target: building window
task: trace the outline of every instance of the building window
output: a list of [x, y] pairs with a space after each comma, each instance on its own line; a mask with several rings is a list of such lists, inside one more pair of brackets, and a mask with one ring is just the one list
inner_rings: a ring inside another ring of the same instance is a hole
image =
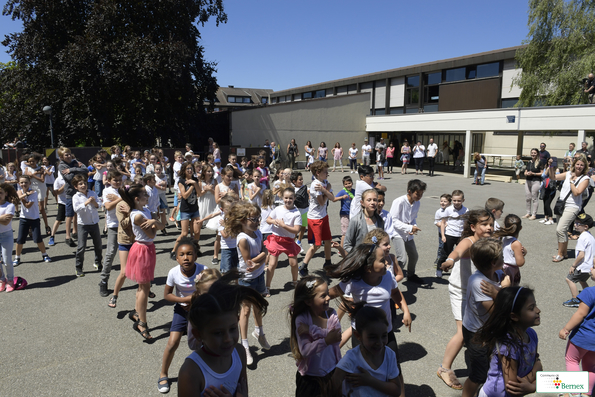
[[306, 92], [302, 94], [302, 99], [312, 99], [312, 92]]
[[386, 113], [384, 108], [382, 109], [375, 109], [375, 113], [373, 114], [378, 115], [385, 115]]
[[352, 94], [357, 92], [357, 84], [351, 84], [347, 86], [347, 92], [348, 94]]
[[402, 107], [392, 107], [394, 108], [390, 108], [390, 114], [403, 114], [404, 112], [404, 108]]
[[504, 108], [511, 108], [515, 106], [518, 102], [518, 98], [511, 98], [509, 99], [502, 99], [502, 102], [501, 107]]
[[321, 98], [326, 96], [326, 90], [316, 90], [314, 94], [314, 98]]
[[251, 103], [251, 98], [249, 97], [243, 97], [242, 100], [243, 103]]
[[251, 103], [251, 98], [249, 97], [232, 96], [228, 96], [227, 98], [227, 102], [230, 103]]
[[419, 76], [411, 76], [406, 78], [406, 105], [419, 105], [419, 90], [420, 80]]
[[272, 99], [272, 104], [276, 104], [277, 103], [277, 99], [278, 98], [274, 97]]
[[424, 75], [424, 84], [427, 85], [436, 85], [441, 83], [442, 76], [442, 72], [437, 72], [435, 73], [429, 73]]
[[456, 81], [465, 80], [466, 76], [466, 69], [467, 68], [463, 67], [461, 68], [449, 69], [444, 71], [444, 81], [447, 82], [451, 82]]
[[496, 62], [492, 63], [479, 65], [477, 65], [477, 78], [482, 78], [489, 77], [498, 76], [500, 72], [500, 62]]
[[416, 107], [414, 108], [407, 108], [405, 112], [405, 113], [410, 114], [419, 113], [419, 109]]
[[261, 97], [261, 104], [267, 104], [268, 102], [268, 98], [266, 97]]
[[423, 109], [425, 110], [423, 111], [427, 113], [432, 112], [437, 112], [438, 110], [438, 104], [425, 104]]

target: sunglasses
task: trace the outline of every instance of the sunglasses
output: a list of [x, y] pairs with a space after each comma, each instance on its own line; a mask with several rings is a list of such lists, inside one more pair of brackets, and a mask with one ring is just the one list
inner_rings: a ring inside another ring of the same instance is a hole
[[253, 223], [260, 223], [261, 219], [261, 217], [253, 217], [251, 218], [247, 218], [247, 220]]

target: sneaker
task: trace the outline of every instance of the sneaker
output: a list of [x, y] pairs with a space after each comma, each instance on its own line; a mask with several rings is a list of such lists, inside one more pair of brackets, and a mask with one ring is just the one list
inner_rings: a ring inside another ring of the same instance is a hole
[[301, 242], [299, 239], [297, 242], [296, 240], [296, 244], [300, 247], [300, 253], [304, 253], [304, 250], [301, 244]]
[[65, 242], [71, 247], [77, 247], [77, 243], [74, 241], [72, 237], [68, 239], [67, 238]]
[[7, 293], [15, 290], [14, 281], [12, 282], [8, 281], [6, 285], [6, 289], [5, 290]]
[[249, 348], [245, 347], [246, 357], [246, 365], [252, 365], [253, 363], [253, 358], [249, 350]]
[[[165, 394], [169, 392], [170, 390], [169, 380], [167, 377], [163, 377], [158, 380], [158, 391], [163, 394]], [[167, 382], [164, 384], [160, 382], [165, 382], [163, 381]]]
[[74, 240], [78, 239], [78, 235], [77, 233], [73, 233], [72, 236], [71, 236], [73, 240]]
[[0, 281], [0, 292], [3, 292], [5, 290], [7, 283], [6, 281]]
[[554, 222], [550, 220], [549, 220], [545, 222], [544, 221], [544, 225], [550, 225], [554, 224]]
[[105, 297], [109, 296], [109, 294], [106, 282], [100, 282], [99, 285], [99, 292], [101, 297]]
[[53, 236], [51, 237], [50, 238], [48, 244], [50, 246], [55, 246], [55, 241]]
[[301, 277], [305, 277], [307, 276], [309, 272], [308, 271], [307, 265], [303, 265], [299, 267], [299, 274]]
[[13, 261], [13, 267], [16, 267], [20, 265], [21, 263], [21, 262], [20, 258], [15, 258]]
[[565, 307], [578, 308], [580, 303], [580, 302], [577, 298], [573, 298], [563, 302], [563, 306]]
[[211, 262], [212, 265], [217, 265], [219, 262], [218, 258], [213, 258]]
[[48, 263], [52, 262], [52, 260], [48, 255], [44, 255], [43, 257], [43, 261], [46, 263]]
[[257, 334], [256, 330], [255, 329], [252, 333], [252, 336], [257, 339], [263, 350], [269, 350], [271, 347], [266, 338], [265, 334]]
[[96, 270], [101, 271], [102, 271], [103, 267], [102, 263], [97, 263], [96, 261], [93, 265]]
[[436, 270], [435, 275], [438, 278], [442, 278], [443, 276], [442, 270]]
[[84, 277], [85, 275], [82, 270], [76, 269], [75, 276], [81, 278], [79, 277]]
[[547, 218], [545, 218], [541, 220], [540, 219], [539, 223], [543, 223], [547, 222]]

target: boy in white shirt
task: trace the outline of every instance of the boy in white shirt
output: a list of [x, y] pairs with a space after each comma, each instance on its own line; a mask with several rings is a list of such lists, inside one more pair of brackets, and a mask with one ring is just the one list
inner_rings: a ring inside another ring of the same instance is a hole
[[118, 243], [117, 239], [119, 223], [116, 214], [116, 207], [122, 200], [118, 191], [122, 183], [122, 174], [118, 171], [112, 168], [106, 176], [110, 186], [105, 188], [102, 195], [105, 208], [105, 221], [108, 232], [107, 235], [106, 254], [104, 260], [99, 284], [101, 297], [107, 297], [109, 294], [107, 285], [112, 267], [113, 261], [118, 251]]
[[143, 178], [143, 184], [145, 185], [145, 189], [149, 198], [147, 206], [150, 211], [152, 215], [153, 219], [159, 219], [159, 191], [156, 185], [156, 179], [154, 174], [146, 174]]
[[588, 287], [587, 281], [593, 271], [593, 260], [595, 244], [595, 239], [588, 230], [593, 226], [593, 218], [584, 212], [576, 217], [574, 224], [574, 230], [580, 233], [580, 237], [578, 238], [575, 250], [575, 260], [573, 264], [570, 268], [566, 279], [572, 295], [571, 299], [564, 302], [562, 306], [575, 308], [579, 307], [580, 302], [577, 298], [578, 294], [576, 283], [580, 283], [583, 289]]
[[444, 257], [444, 244], [442, 231], [442, 224], [446, 222], [444, 216], [446, 209], [450, 206], [452, 201], [452, 195], [445, 193], [440, 196], [440, 208], [436, 211], [435, 215], [434, 224], [438, 230], [438, 248], [437, 255], [435, 263], [436, 265], [436, 269], [435, 276], [439, 278], [443, 277], [441, 266], [442, 262], [439, 261]]
[[53, 190], [57, 197], [58, 209], [56, 219], [54, 223], [48, 245], [53, 247], [55, 244], [55, 235], [61, 223], [65, 221], [66, 217], [66, 198], [65, 185], [66, 183], [61, 173], [59, 173], [55, 180], [53, 184]]
[[460, 190], [454, 190], [451, 195], [452, 205], [447, 208], [443, 215], [443, 221], [441, 225], [441, 232], [442, 240], [444, 244], [443, 249], [443, 257], [439, 259], [439, 264], [443, 263], [454, 248], [462, 235], [464, 223], [463, 215], [468, 212], [467, 208], [463, 206], [464, 201], [464, 193]]
[[[414, 240], [414, 236], [420, 229], [417, 225], [416, 220], [420, 205], [420, 201], [427, 187], [427, 184], [418, 179], [413, 179], [408, 182], [407, 189], [407, 194], [397, 198], [393, 202], [391, 206], [390, 213], [394, 229], [397, 231], [398, 235], [394, 240], [395, 248], [397, 252], [406, 253], [407, 273], [407, 280], [417, 283], [424, 284], [423, 280], [415, 274], [416, 265], [418, 258], [418, 254]], [[399, 263], [403, 267], [404, 263]]]
[[73, 208], [77, 215], [77, 221], [79, 226], [78, 241], [76, 255], [76, 269], [75, 273], [77, 277], [84, 277], [83, 268], [84, 254], [86, 247], [89, 234], [93, 241], [95, 255], [94, 268], [101, 271], [103, 269], [102, 260], [102, 243], [100, 229], [99, 230], [98, 199], [96, 193], [89, 190], [85, 176], [81, 175], [77, 175], [72, 179], [72, 184], [78, 192], [73, 197]]

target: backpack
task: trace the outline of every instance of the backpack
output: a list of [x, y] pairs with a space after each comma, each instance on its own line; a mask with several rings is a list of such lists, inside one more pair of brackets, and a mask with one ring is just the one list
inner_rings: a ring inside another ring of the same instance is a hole
[[296, 191], [294, 205], [298, 208], [302, 209], [310, 207], [309, 206], [309, 199], [307, 190], [307, 186], [305, 184], [302, 186]]

